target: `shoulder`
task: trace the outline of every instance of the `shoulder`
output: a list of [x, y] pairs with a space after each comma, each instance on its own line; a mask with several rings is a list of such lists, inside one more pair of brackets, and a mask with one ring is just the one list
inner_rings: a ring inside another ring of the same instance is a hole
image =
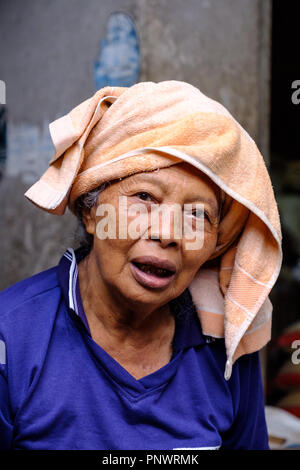
[[0, 294], [0, 327], [12, 323], [15, 325], [21, 323], [23, 318], [28, 320], [30, 315], [31, 318], [35, 317], [37, 312], [41, 315], [46, 311], [54, 307], [61, 295], [61, 291], [58, 280], [57, 271], [57, 266], [55, 266], [18, 282], [4, 290]]
[[58, 271], [56, 266], [14, 284], [0, 293], [0, 343], [2, 353], [0, 355], [0, 372], [8, 381], [12, 407], [16, 410], [25, 399], [34, 377], [38, 375], [43, 366], [61, 308], [62, 291], [58, 281]]
[[218, 374], [220, 380], [235, 398], [235, 402], [239, 398], [241, 393], [244, 393], [255, 384], [256, 387], [261, 381], [261, 368], [259, 351], [256, 351], [239, 356], [233, 363], [231, 375], [229, 379], [225, 379], [225, 373], [227, 358], [228, 360], [225, 341], [225, 338], [211, 338], [206, 349], [207, 365], [209, 368], [213, 368], [213, 372]]
[[38, 295], [41, 295], [58, 286], [57, 267], [55, 266], [18, 282], [0, 292], [0, 300], [1, 310], [0, 315], [11, 310]]

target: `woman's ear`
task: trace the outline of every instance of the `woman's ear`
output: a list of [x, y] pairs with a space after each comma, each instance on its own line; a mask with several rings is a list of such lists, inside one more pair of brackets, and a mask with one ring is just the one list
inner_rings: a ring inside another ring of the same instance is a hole
[[88, 211], [83, 211], [82, 216], [82, 220], [85, 226], [86, 232], [92, 235], [94, 235], [95, 231], [95, 211], [93, 206], [92, 209]]

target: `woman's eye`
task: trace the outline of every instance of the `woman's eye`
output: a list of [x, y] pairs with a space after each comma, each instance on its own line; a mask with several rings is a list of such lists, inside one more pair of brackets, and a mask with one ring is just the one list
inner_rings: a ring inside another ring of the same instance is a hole
[[207, 212], [202, 210], [196, 210], [192, 212], [192, 214], [195, 218], [200, 219], [204, 218], [205, 219], [209, 222], [211, 223], [211, 220]]
[[192, 212], [192, 215], [196, 217], [196, 218], [200, 218], [204, 216], [208, 217], [207, 216], [207, 214], [202, 210], [196, 210]]
[[148, 201], [153, 200], [153, 198], [149, 193], [145, 192], [139, 192], [135, 194], [137, 196], [144, 201]]

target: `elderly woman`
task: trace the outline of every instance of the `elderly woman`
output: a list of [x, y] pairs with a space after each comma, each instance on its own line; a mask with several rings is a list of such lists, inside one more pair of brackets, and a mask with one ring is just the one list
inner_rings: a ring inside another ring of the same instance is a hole
[[106, 87], [49, 126], [56, 151], [47, 171], [25, 194], [38, 208], [62, 216], [67, 206], [78, 218], [85, 233], [80, 248], [66, 250], [58, 265], [14, 285], [0, 294], [0, 448], [9, 449], [269, 449], [264, 410], [264, 399], [258, 351], [270, 338], [272, 305], [268, 295], [278, 276], [282, 260], [280, 222], [270, 179], [262, 157], [252, 139], [222, 105], [208, 98], [190, 84], [176, 81], [138, 83], [131, 88]]

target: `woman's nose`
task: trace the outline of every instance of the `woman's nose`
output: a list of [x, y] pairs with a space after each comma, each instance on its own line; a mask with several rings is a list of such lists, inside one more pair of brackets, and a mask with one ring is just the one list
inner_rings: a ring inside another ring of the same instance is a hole
[[149, 238], [160, 243], [162, 247], [172, 246], [175, 247], [180, 245], [181, 239], [181, 233], [177, 233], [172, 222], [170, 225], [168, 220], [161, 220], [159, 227], [155, 224], [150, 227], [150, 234]]
[[152, 240], [160, 242], [162, 247], [170, 246], [177, 247], [181, 243], [182, 233], [182, 216], [180, 207], [167, 206], [163, 206], [156, 212], [154, 212], [154, 216], [151, 219], [148, 237]]
[[173, 238], [164, 238], [161, 236], [153, 234], [153, 235], [150, 236], [150, 239], [156, 241], [160, 243], [163, 248], [170, 246], [176, 247], [178, 244], [178, 240], [174, 240]]

